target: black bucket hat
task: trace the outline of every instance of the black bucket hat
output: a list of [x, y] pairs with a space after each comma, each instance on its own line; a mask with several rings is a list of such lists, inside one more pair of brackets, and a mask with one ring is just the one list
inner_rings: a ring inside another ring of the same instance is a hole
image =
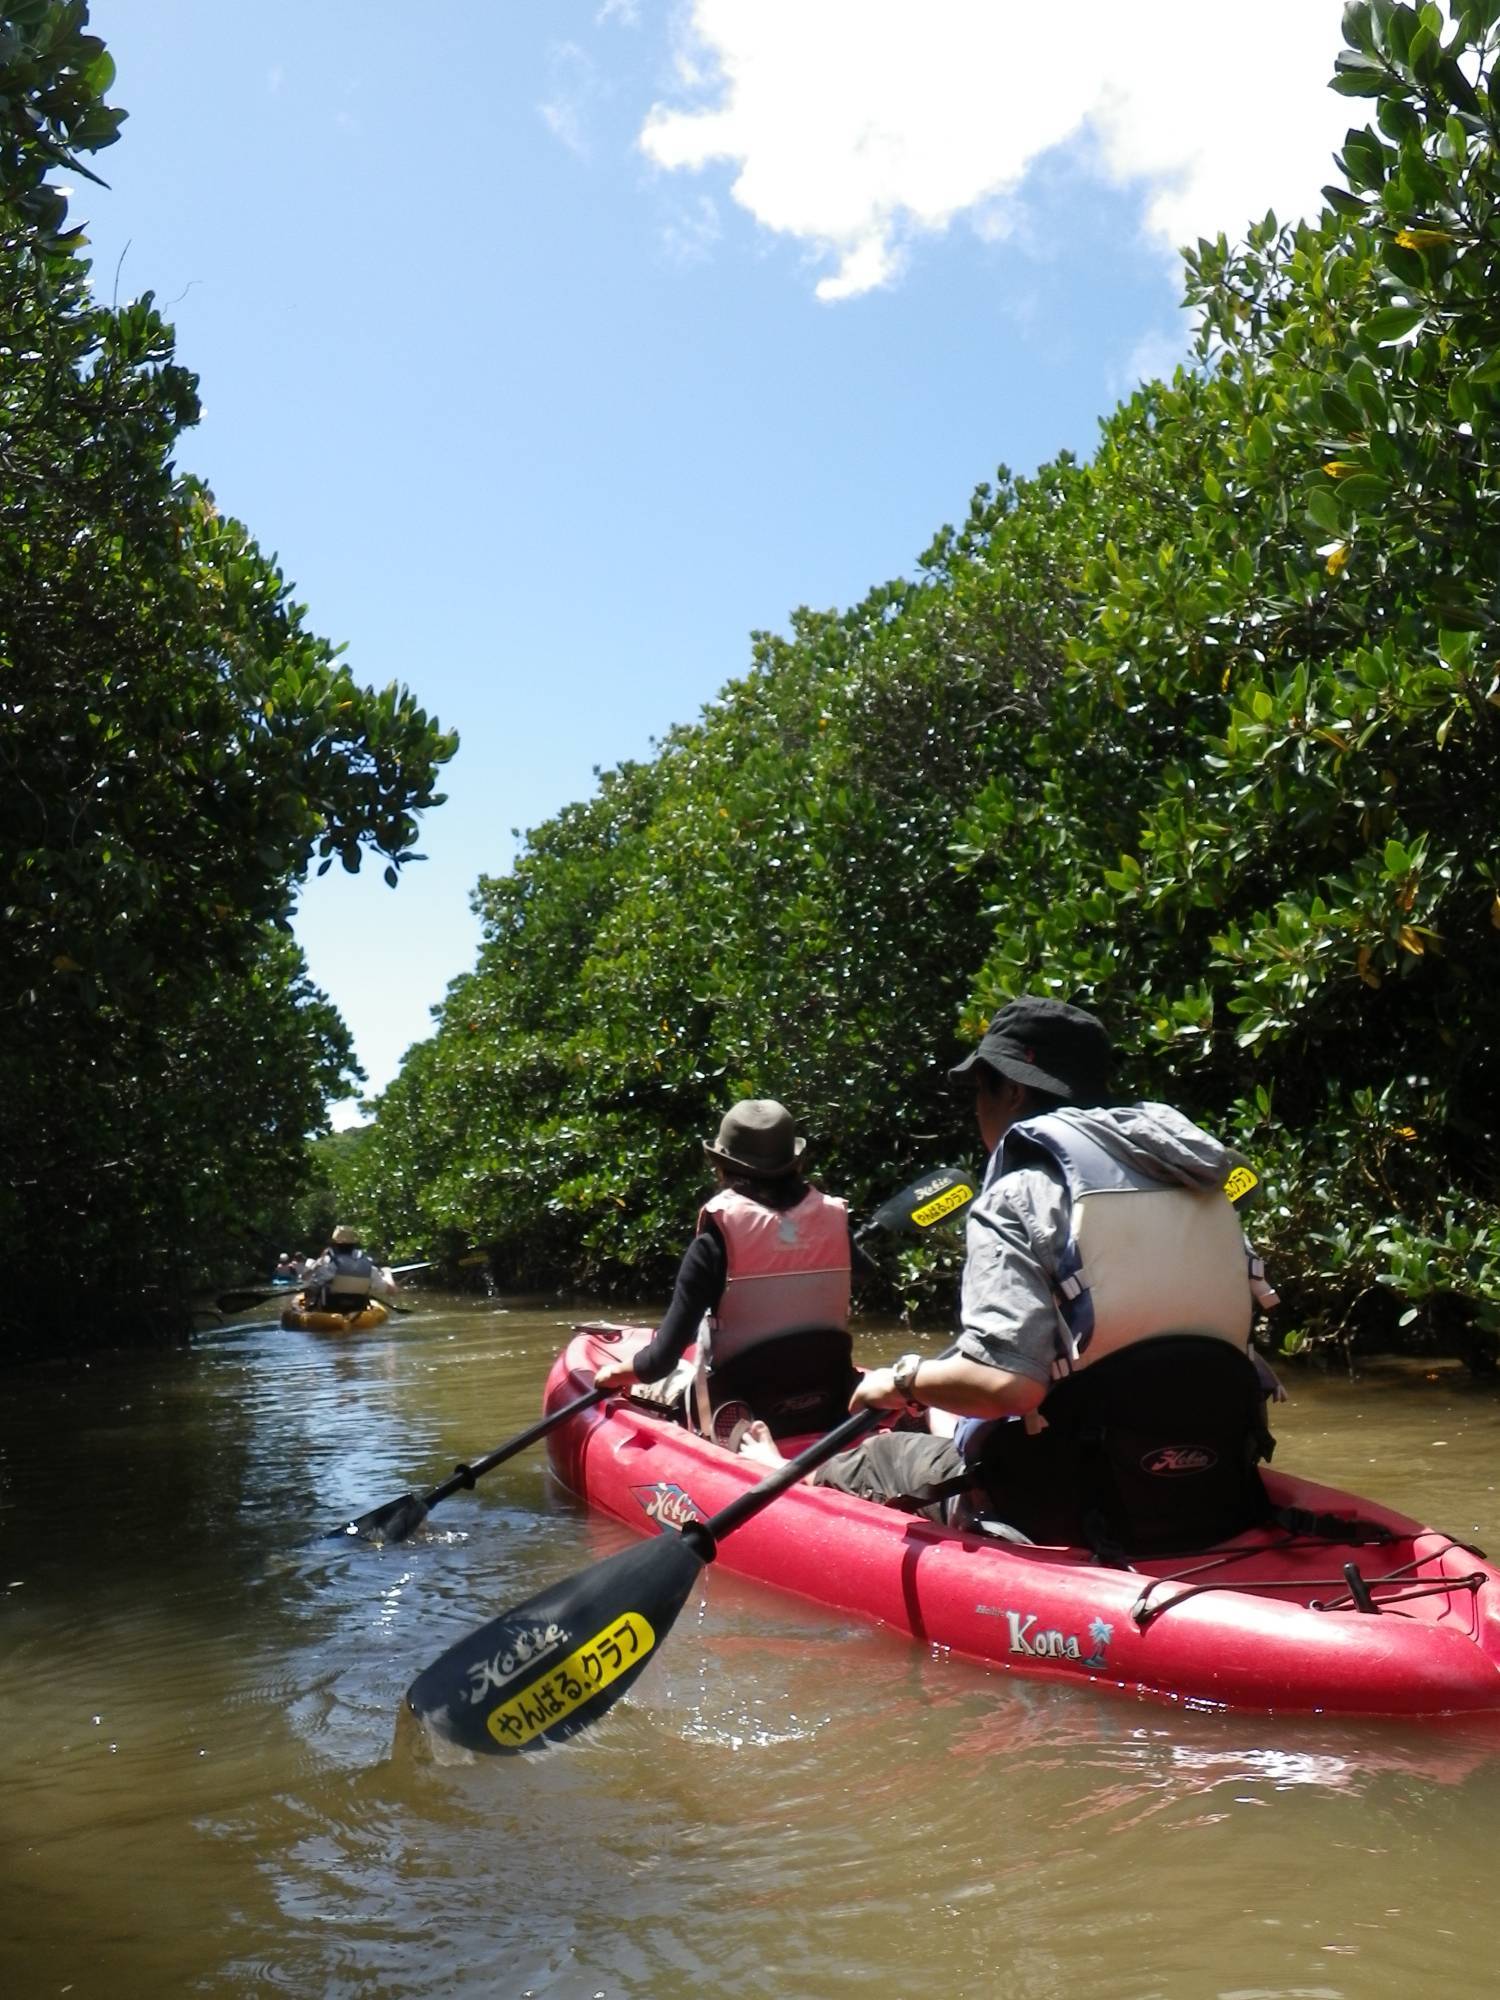
[[805, 1140], [795, 1135], [793, 1116], [775, 1100], [744, 1100], [732, 1107], [721, 1122], [714, 1142], [703, 1142], [706, 1157], [732, 1170], [768, 1180], [795, 1172], [805, 1149]]
[[1082, 1106], [1096, 1105], [1106, 1098], [1115, 1054], [1101, 1021], [1084, 1010], [1054, 1000], [1024, 998], [1007, 1003], [995, 1013], [983, 1038], [973, 1053], [948, 1073], [952, 1083], [970, 1082], [975, 1066], [982, 1064], [1008, 1078]]

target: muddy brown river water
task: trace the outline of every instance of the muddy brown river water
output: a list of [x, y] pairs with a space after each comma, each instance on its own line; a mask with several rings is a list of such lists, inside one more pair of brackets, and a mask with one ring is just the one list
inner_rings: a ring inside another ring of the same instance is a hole
[[[1077, 1687], [1014, 1681], [711, 1571], [640, 1686], [598, 1728], [559, 1752], [474, 1766], [437, 1763], [396, 1717], [412, 1674], [476, 1622], [625, 1541], [554, 1485], [540, 1447], [434, 1511], [424, 1537], [384, 1551], [320, 1541], [319, 1530], [446, 1472], [534, 1419], [549, 1359], [583, 1309], [425, 1296], [418, 1313], [353, 1341], [282, 1332], [269, 1317], [203, 1335], [188, 1352], [13, 1372], [0, 1389], [0, 1996], [37, 1996], [499, 1996], [553, 2000], [999, 1996], [1011, 2000], [1403, 2000], [1417, 1992], [1459, 2000], [1500, 1992], [1500, 1724], [1391, 1723], [1186, 1713]], [[1393, 1503], [1494, 1550], [1500, 1547], [1500, 1391], [1451, 1366], [1386, 1363], [1343, 1377], [1295, 1376], [1277, 1462]], [[865, 1328], [861, 1350], [889, 1355], [906, 1337]]]

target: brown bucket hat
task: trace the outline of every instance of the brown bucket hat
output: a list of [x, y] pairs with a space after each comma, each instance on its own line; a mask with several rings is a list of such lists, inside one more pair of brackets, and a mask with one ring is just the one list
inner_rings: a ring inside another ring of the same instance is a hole
[[721, 1122], [714, 1142], [703, 1142], [706, 1157], [730, 1169], [767, 1179], [795, 1173], [805, 1149], [805, 1139], [796, 1136], [792, 1116], [784, 1106], [773, 1100], [744, 1100], [732, 1107]]

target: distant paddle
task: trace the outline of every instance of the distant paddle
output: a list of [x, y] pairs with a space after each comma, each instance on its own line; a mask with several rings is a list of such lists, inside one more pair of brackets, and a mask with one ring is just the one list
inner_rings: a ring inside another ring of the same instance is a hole
[[615, 1391], [596, 1388], [569, 1402], [476, 1461], [457, 1466], [451, 1477], [421, 1495], [409, 1492], [328, 1532], [327, 1539], [356, 1538], [386, 1544], [402, 1541], [419, 1527], [432, 1507], [459, 1490], [471, 1490], [478, 1477], [531, 1446], [571, 1416], [596, 1405]]
[[[452, 1742], [479, 1754], [515, 1754], [563, 1742], [593, 1724], [628, 1691], [662, 1643], [721, 1540], [877, 1422], [879, 1412], [861, 1410], [703, 1523], [691, 1523], [680, 1533], [669, 1529], [549, 1588], [493, 1619], [444, 1652], [411, 1683], [405, 1699], [413, 1712]], [[558, 1420], [578, 1405], [553, 1413]]]
[[295, 1296], [295, 1288], [287, 1285], [237, 1288], [215, 1294], [214, 1304], [219, 1310], [228, 1311], [245, 1310], [274, 1298], [287, 1299]]
[[[294, 1298], [300, 1281], [293, 1280], [258, 1286], [233, 1289], [216, 1295], [215, 1304], [220, 1310], [242, 1310], [274, 1298]], [[390, 1267], [392, 1276], [436, 1267], [432, 1260]], [[392, 1299], [380, 1301], [399, 1313], [410, 1313], [414, 1308], [399, 1305]]]

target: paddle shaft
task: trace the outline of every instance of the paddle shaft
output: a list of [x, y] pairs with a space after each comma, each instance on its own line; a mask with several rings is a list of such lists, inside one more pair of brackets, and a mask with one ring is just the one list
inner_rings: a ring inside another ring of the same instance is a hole
[[[777, 1469], [703, 1523], [700, 1531], [715, 1543], [762, 1511], [770, 1503], [876, 1424], [881, 1413], [873, 1408], [857, 1412]], [[711, 1560], [716, 1548], [705, 1558]]]
[[452, 1476], [422, 1496], [423, 1507], [430, 1507], [459, 1490], [471, 1488], [478, 1478], [500, 1464], [530, 1447], [567, 1419], [602, 1402], [616, 1391], [596, 1387], [565, 1405], [559, 1407], [524, 1431], [476, 1461], [456, 1467]]

